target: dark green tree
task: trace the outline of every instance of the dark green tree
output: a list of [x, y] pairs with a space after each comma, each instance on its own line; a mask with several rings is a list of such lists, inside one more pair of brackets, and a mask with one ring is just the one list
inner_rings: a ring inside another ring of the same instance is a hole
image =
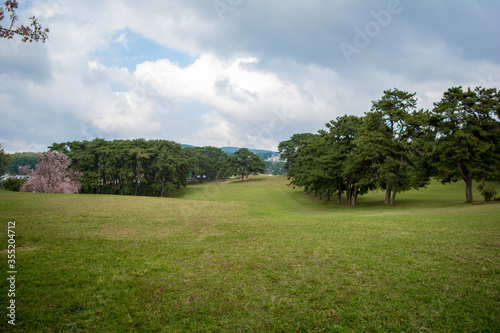
[[432, 156], [440, 179], [442, 183], [453, 182], [462, 179], [466, 185], [466, 202], [473, 202], [472, 185], [474, 180], [478, 181], [496, 179], [500, 176], [500, 96], [496, 88], [489, 89], [478, 87], [473, 90], [469, 88], [466, 92], [460, 87], [452, 87], [445, 92], [441, 101], [435, 103], [430, 123], [435, 132], [436, 140], [433, 145]]
[[54, 152], [61, 152], [68, 156], [71, 161], [70, 169], [83, 172], [83, 176], [80, 180], [80, 184], [82, 185], [81, 192], [84, 193], [99, 193], [100, 186], [102, 182], [99, 176], [99, 160], [95, 150], [104, 139], [96, 139], [92, 141], [75, 141], [58, 144], [54, 144], [48, 148]]
[[228, 156], [222, 149], [214, 147], [207, 146], [205, 147], [188, 147], [184, 148], [191, 158], [191, 166], [190, 173], [195, 177], [199, 177], [202, 179], [210, 181], [218, 179], [226, 179], [228, 176]]
[[5, 190], [11, 191], [15, 191], [19, 192], [21, 187], [27, 180], [28, 179], [20, 178], [9, 178], [5, 180], [4, 185]]
[[363, 126], [363, 118], [351, 115], [347, 115], [339, 117], [334, 121], [333, 120], [326, 124], [330, 131], [328, 134], [330, 142], [329, 148], [331, 159], [332, 174], [335, 176], [338, 199], [338, 203], [341, 203], [341, 195], [345, 190], [346, 196], [347, 204], [355, 206], [357, 202], [358, 195], [363, 194], [374, 187], [373, 176], [371, 173], [371, 163], [358, 154], [358, 149], [356, 149], [356, 141]]
[[71, 168], [81, 170], [84, 174], [82, 192], [87, 193], [165, 196], [186, 186], [190, 175], [207, 175], [211, 179], [225, 178], [234, 173], [229, 168], [228, 155], [218, 148], [210, 147], [191, 147], [183, 149], [180, 144], [165, 140], [144, 140], [146, 139], [108, 141], [98, 138], [91, 141], [78, 141], [56, 144], [49, 147], [52, 151], [63, 152], [72, 159]]
[[316, 134], [310, 133], [302, 133], [298, 134], [295, 134], [288, 140], [280, 142], [278, 148], [280, 155], [280, 160], [286, 161], [285, 166], [286, 170], [290, 170], [294, 162], [295, 156], [294, 154], [300, 146], [304, 144]]
[[396, 193], [425, 186], [429, 181], [428, 177], [421, 178], [422, 174], [416, 170], [415, 158], [418, 146], [415, 135], [424, 124], [419, 124], [423, 111], [417, 111], [415, 94], [395, 89], [385, 91], [381, 99], [373, 102], [372, 111], [366, 114], [363, 129], [357, 142], [358, 154], [365, 160], [372, 160], [372, 172], [385, 192], [385, 204], [394, 205]]
[[151, 168], [153, 172], [153, 178], [150, 183], [154, 184], [150, 187], [155, 190], [155, 194], [163, 197], [166, 193], [170, 193], [178, 190], [187, 185], [186, 181], [189, 165], [189, 158], [179, 144], [169, 141], [162, 140], [157, 142], [153, 148], [151, 148], [151, 157], [152, 161]]
[[320, 190], [325, 187], [320, 184], [324, 172], [318, 162], [318, 160], [321, 155], [324, 144], [324, 141], [322, 136], [318, 134], [310, 134], [303, 137], [293, 153], [288, 156], [292, 159], [288, 171], [287, 176], [290, 181], [290, 185], [295, 186], [303, 187], [306, 193], [315, 192]]
[[10, 174], [18, 174], [20, 166], [24, 166], [29, 165], [31, 169], [34, 169], [36, 165], [40, 162], [37, 154], [32, 152], [21, 152], [16, 153], [10, 154], [10, 160], [6, 171]]
[[0, 146], [0, 175], [2, 175], [5, 171], [6, 170], [10, 160], [10, 155], [6, 153], [2, 147], [1, 148], [1, 143]]
[[129, 157], [127, 166], [128, 172], [126, 173], [129, 183], [134, 183], [134, 195], [138, 196], [139, 192], [139, 186], [141, 182], [143, 183], [148, 182], [144, 176], [145, 174], [145, 170], [144, 166], [148, 161], [150, 157], [150, 153], [147, 152], [146, 145], [146, 140], [142, 139], [136, 139], [132, 144], [132, 148], [129, 149], [128, 154]]
[[234, 153], [234, 157], [233, 161], [237, 174], [242, 176], [242, 181], [246, 178], [251, 174], [263, 173], [265, 170], [265, 166], [264, 162], [260, 159], [258, 155], [250, 151], [246, 148], [241, 148]]

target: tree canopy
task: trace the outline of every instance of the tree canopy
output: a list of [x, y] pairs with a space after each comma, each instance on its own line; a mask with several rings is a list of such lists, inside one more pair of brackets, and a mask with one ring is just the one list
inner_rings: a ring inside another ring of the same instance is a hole
[[91, 141], [77, 141], [55, 144], [50, 147], [51, 151], [63, 152], [72, 160], [71, 168], [80, 170], [83, 174], [82, 181], [82, 193], [97, 193], [163, 196], [184, 187], [187, 183], [187, 176], [191, 163], [189, 158], [179, 144], [165, 140], [148, 140], [141, 139], [108, 141], [98, 138]]
[[35, 165], [39, 163], [39, 156], [37, 153], [29, 152], [18, 152], [10, 154], [10, 160], [6, 169], [9, 174], [17, 174], [19, 171], [19, 167], [29, 165], [31, 169], [35, 169]]
[[[263, 171], [264, 164], [257, 155], [245, 149], [240, 149], [237, 157], [229, 156], [219, 148], [211, 147], [188, 147], [182, 148], [180, 144], [166, 140], [147, 140], [143, 139], [107, 141], [97, 138], [91, 141], [76, 141], [61, 143], [55, 143], [49, 148], [55, 152], [61, 152], [67, 155], [71, 160], [71, 168], [83, 172], [81, 193], [138, 195], [159, 196], [167, 196], [183, 188], [190, 182], [210, 181], [222, 179], [238, 174], [243, 170], [245, 175]], [[241, 164], [239, 158], [245, 156], [245, 165]], [[248, 151], [247, 155], [241, 152]]]
[[331, 193], [336, 193], [341, 204], [341, 195], [345, 193], [348, 205], [356, 205], [358, 195], [377, 188], [385, 190], [385, 203], [393, 206], [397, 193], [426, 186], [434, 175], [444, 183], [461, 179], [466, 182], [466, 202], [472, 202], [472, 182], [498, 179], [500, 175], [500, 135], [499, 94], [497, 90], [480, 88], [464, 91], [459, 86], [448, 90], [432, 111], [426, 110], [417, 110], [416, 94], [394, 89], [385, 91], [380, 99], [372, 102], [372, 109], [362, 117], [344, 115], [326, 124], [328, 131], [319, 129], [318, 134], [295, 134], [290, 139], [279, 144], [280, 153], [287, 158], [287, 166], [290, 185], [304, 187], [305, 191], [329, 198]]
[[436, 136], [431, 153], [432, 158], [437, 170], [437, 175], [443, 183], [454, 181], [461, 179], [466, 183], [466, 202], [473, 202], [472, 189], [473, 181], [496, 179], [500, 176], [500, 95], [496, 89], [487, 89], [479, 87], [473, 90], [469, 88], [465, 91], [460, 87], [453, 87], [445, 92], [441, 101], [436, 103], [430, 122]]
[[234, 153], [234, 158], [232, 159], [232, 163], [238, 175], [241, 175], [243, 181], [246, 175], [247, 180], [250, 174], [254, 174], [261, 173], [265, 171], [265, 164], [256, 153], [251, 152], [246, 148], [241, 148]]

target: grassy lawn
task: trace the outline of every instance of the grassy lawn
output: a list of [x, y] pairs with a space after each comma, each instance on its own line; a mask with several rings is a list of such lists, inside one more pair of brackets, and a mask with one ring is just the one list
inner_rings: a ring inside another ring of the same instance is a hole
[[[384, 194], [380, 192], [360, 197], [359, 207], [351, 208], [320, 200], [287, 186], [285, 177], [261, 177], [245, 182], [233, 181], [190, 186], [174, 198], [17, 193], [0, 191], [1, 246], [3, 255], [0, 304], [4, 310], [0, 331], [10, 328], [7, 316], [7, 222], [16, 220], [16, 332], [31, 332], [357, 332], [361, 331], [400, 332], [499, 332], [500, 326], [500, 203], [465, 204], [465, 186], [461, 183], [448, 185], [432, 184], [426, 189], [398, 194], [394, 208], [383, 205]], [[476, 200], [481, 200], [479, 193], [474, 193]]]

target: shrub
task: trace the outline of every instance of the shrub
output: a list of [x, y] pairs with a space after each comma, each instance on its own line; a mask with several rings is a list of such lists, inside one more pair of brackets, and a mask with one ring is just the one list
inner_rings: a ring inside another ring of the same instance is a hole
[[482, 196], [483, 196], [486, 202], [488, 202], [492, 199], [494, 199], [494, 198], [497, 193], [496, 189], [490, 184], [486, 185], [485, 186], [484, 181], [482, 184], [478, 186], [478, 191], [479, 189]]
[[26, 179], [9, 178], [5, 180], [4, 185], [5, 190], [14, 191], [20, 191], [20, 189], [21, 185], [25, 183], [28, 180]]

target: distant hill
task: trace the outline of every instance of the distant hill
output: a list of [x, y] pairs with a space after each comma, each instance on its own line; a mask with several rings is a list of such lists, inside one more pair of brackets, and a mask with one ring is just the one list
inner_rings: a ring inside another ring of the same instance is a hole
[[[264, 154], [268, 153], [275, 154], [279, 154], [276, 152], [268, 150], [256, 149], [254, 149], [248, 148], [248, 150], [256, 154]], [[221, 147], [221, 149], [225, 152], [230, 155], [234, 155], [235, 152], [241, 148], [239, 147]]]
[[[276, 155], [279, 153], [277, 152], [268, 150], [258, 149], [254, 149], [248, 148], [248, 150], [256, 154], [271, 154]], [[229, 155], [234, 155], [235, 152], [241, 148], [242, 147], [221, 147], [222, 151], [226, 152]], [[186, 147], [195, 147], [195, 146], [187, 144], [181, 144], [181, 147], [185, 148]]]

